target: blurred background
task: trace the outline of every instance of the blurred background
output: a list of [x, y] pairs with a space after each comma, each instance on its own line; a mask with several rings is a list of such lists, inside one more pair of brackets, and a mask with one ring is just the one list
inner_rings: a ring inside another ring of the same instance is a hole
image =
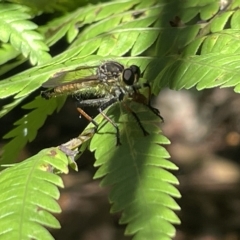
[[[240, 239], [240, 140], [240, 95], [234, 93], [232, 89], [221, 89], [218, 88], [199, 92], [195, 91], [179, 91], [163, 90], [158, 97], [153, 100], [153, 104], [160, 110], [165, 122], [161, 125], [164, 135], [168, 137], [172, 144], [166, 147], [171, 154], [173, 162], [180, 168], [175, 173], [180, 181], [179, 189], [183, 197], [177, 200], [182, 209], [177, 213], [182, 221], [181, 226], [177, 226], [177, 232], [175, 240], [195, 239], [200, 240], [235, 240]], [[132, 239], [124, 236], [124, 226], [117, 225], [121, 214], [109, 215], [110, 205], [108, 201], [108, 189], [99, 188], [99, 181], [91, 180], [96, 170], [93, 166], [94, 158], [90, 152], [85, 152], [78, 162], [79, 172], [71, 171], [69, 175], [63, 175], [65, 189], [61, 190], [61, 197], [59, 202], [63, 210], [62, 214], [55, 216], [61, 221], [62, 230], [51, 230], [55, 240], [121, 240]], [[70, 98], [59, 113], [49, 117], [45, 125], [40, 130], [37, 138], [22, 151], [19, 160], [24, 159], [35, 154], [41, 149], [59, 145], [77, 136], [88, 123], [84, 118], [79, 119], [79, 115], [76, 111], [74, 101]], [[12, 123], [18, 119], [24, 114], [23, 110], [19, 109], [0, 119], [0, 133], [2, 137], [12, 127]], [[97, 113], [90, 110], [90, 116]]]

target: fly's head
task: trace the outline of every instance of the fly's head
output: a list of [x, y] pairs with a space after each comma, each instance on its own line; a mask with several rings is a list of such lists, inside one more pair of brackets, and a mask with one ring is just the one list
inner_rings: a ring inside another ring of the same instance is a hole
[[122, 81], [125, 85], [130, 86], [132, 86], [138, 82], [141, 74], [140, 69], [139, 67], [135, 65], [132, 65], [128, 68], [124, 69], [122, 76]]

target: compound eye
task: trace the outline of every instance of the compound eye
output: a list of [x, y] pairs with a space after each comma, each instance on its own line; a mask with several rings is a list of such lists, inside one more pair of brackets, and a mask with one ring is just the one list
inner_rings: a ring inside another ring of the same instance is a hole
[[135, 65], [131, 65], [130, 68], [134, 74], [135, 76], [136, 81], [138, 81], [140, 77], [141, 74], [140, 69], [139, 67]]
[[131, 70], [133, 69], [128, 68], [123, 71], [122, 79], [125, 84], [130, 86], [131, 84], [132, 86], [135, 80], [135, 75], [133, 71]]

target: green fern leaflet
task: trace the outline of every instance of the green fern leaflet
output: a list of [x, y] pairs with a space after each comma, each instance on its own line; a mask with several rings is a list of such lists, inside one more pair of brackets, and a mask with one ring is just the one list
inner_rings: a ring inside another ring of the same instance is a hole
[[66, 156], [56, 148], [50, 148], [42, 151], [33, 157], [5, 170], [1, 172], [0, 179], [1, 190], [0, 197], [0, 239], [36, 239], [52, 240], [53, 238], [45, 227], [60, 228], [60, 225], [58, 221], [51, 213], [60, 213], [61, 211], [60, 207], [56, 200], [59, 198], [60, 194], [57, 187], [63, 187], [63, 183], [60, 177], [53, 173], [54, 169], [64, 173], [68, 173], [68, 167], [67, 169], [68, 160]]
[[128, 106], [136, 112], [143, 126], [150, 135], [144, 136], [135, 119], [126, 109], [123, 103], [116, 104], [107, 113], [120, 127], [121, 146], [116, 147], [116, 138], [114, 130], [111, 124], [107, 124], [100, 128], [98, 132], [94, 135], [90, 145], [91, 151], [95, 151], [95, 155], [96, 161], [94, 165], [99, 168], [93, 178], [100, 178], [104, 177], [101, 183], [102, 186], [113, 186], [109, 198], [112, 205], [111, 212], [123, 211], [120, 223], [127, 224], [126, 235], [134, 235], [134, 239], [171, 239], [175, 234], [175, 229], [172, 224], [178, 224], [180, 222], [174, 211], [180, 209], [174, 199], [180, 197], [180, 192], [173, 186], [179, 183], [174, 175], [168, 171], [178, 169], [168, 158], [170, 157], [165, 148], [160, 145], [169, 144], [169, 140], [161, 134], [159, 127], [161, 120], [144, 105], [134, 102], [127, 101]]

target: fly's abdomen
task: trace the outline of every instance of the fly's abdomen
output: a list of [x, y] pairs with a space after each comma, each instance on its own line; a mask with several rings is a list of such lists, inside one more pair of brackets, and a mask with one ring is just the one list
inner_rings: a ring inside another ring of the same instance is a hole
[[77, 94], [81, 95], [83, 94], [87, 94], [88, 91], [97, 92], [98, 90], [97, 86], [96, 88], [97, 82], [95, 84], [93, 81], [92, 85], [89, 81], [87, 84], [83, 82], [80, 83], [71, 83], [59, 86], [49, 90], [43, 91], [41, 92], [41, 96], [46, 99], [48, 99], [59, 96], [64, 95], [73, 95]]
[[106, 89], [99, 89], [99, 87], [93, 87], [91, 88], [81, 89], [73, 93], [72, 96], [76, 98], [78, 100], [79, 100], [96, 99], [105, 97], [107, 95], [107, 91], [104, 90]]
[[48, 99], [62, 95], [69, 95], [76, 91], [78, 91], [82, 86], [82, 84], [80, 83], [72, 83], [74, 84], [69, 84], [56, 87], [52, 89], [44, 91], [41, 92], [41, 96], [46, 99]]

